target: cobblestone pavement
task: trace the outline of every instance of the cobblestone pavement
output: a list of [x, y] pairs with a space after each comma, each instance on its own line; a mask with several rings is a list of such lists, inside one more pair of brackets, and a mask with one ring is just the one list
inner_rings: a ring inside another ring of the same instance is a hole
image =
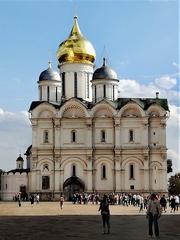
[[[139, 208], [131, 206], [127, 207], [123, 206], [110, 206], [111, 214], [111, 234], [102, 234], [102, 226], [100, 213], [98, 211], [99, 206], [90, 204], [86, 205], [74, 205], [71, 203], [65, 203], [63, 210], [60, 210], [58, 202], [42, 202], [38, 205], [31, 207], [29, 202], [22, 203], [22, 207], [18, 207], [17, 203], [0, 202], [0, 240], [43, 240], [101, 240], [103, 237], [103, 240], [143, 240], [147, 239], [147, 220], [145, 217], [145, 211], [139, 214]], [[172, 215], [168, 209], [167, 213], [163, 214], [159, 221], [160, 231], [160, 239], [173, 240], [180, 240], [180, 211]]]

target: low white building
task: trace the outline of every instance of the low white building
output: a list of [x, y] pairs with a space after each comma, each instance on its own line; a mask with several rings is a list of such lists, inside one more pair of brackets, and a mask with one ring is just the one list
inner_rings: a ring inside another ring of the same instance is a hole
[[[30, 172], [24, 176], [28, 193], [40, 193], [41, 198], [58, 198], [61, 191], [65, 193], [66, 198], [71, 198], [72, 194], [79, 191], [96, 192], [167, 192], [167, 168], [166, 123], [169, 111], [167, 99], [160, 99], [157, 92], [155, 98], [123, 98], [118, 94], [119, 80], [115, 71], [108, 67], [105, 58], [101, 67], [94, 70], [95, 51], [91, 43], [81, 33], [75, 16], [73, 27], [69, 37], [59, 45], [57, 56], [59, 63], [59, 73], [52, 70], [50, 62], [48, 69], [40, 74], [38, 83], [39, 93], [39, 100], [32, 102], [29, 110], [32, 127], [32, 145], [26, 153]], [[5, 183], [12, 174], [6, 172], [3, 176]]]

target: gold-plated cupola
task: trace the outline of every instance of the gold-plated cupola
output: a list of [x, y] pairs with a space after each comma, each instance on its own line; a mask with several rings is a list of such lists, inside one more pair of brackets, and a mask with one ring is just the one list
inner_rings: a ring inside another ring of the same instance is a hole
[[94, 48], [90, 42], [84, 37], [80, 30], [78, 25], [77, 16], [75, 16], [74, 19], [74, 23], [70, 34], [67, 40], [63, 41], [59, 46], [58, 50], [57, 51], [57, 58], [60, 64], [68, 62], [71, 63], [84, 63], [93, 64], [94, 61], [96, 56]]

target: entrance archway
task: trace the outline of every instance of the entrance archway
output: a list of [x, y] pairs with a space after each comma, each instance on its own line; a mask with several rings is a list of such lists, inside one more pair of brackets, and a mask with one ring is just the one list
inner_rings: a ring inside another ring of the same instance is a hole
[[64, 192], [64, 196], [66, 200], [72, 200], [73, 198], [73, 194], [75, 193], [79, 193], [84, 191], [85, 186], [81, 179], [75, 176], [73, 176], [69, 178], [64, 182], [63, 187]]

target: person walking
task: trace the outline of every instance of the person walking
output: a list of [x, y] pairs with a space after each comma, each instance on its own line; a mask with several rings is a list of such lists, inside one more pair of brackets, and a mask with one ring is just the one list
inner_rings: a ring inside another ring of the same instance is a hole
[[111, 233], [110, 232], [110, 217], [109, 202], [107, 195], [104, 195], [102, 201], [100, 202], [100, 206], [98, 211], [101, 211], [103, 226], [103, 234], [105, 234], [106, 232], [106, 227], [107, 225], [107, 234]]
[[149, 224], [149, 237], [152, 238], [153, 234], [153, 224], [154, 226], [154, 231], [156, 239], [159, 239], [159, 229], [158, 220], [160, 217], [162, 212], [160, 204], [161, 203], [157, 200], [156, 195], [157, 194], [151, 194], [147, 209], [147, 215], [146, 215], [149, 221], [148, 220]]
[[18, 206], [21, 207], [21, 192], [19, 192], [18, 197]]
[[165, 195], [163, 195], [160, 200], [160, 203], [164, 211], [165, 212], [166, 212], [167, 202]]
[[62, 193], [61, 192], [60, 201], [60, 205], [61, 211], [63, 208], [64, 202], [64, 198]]

